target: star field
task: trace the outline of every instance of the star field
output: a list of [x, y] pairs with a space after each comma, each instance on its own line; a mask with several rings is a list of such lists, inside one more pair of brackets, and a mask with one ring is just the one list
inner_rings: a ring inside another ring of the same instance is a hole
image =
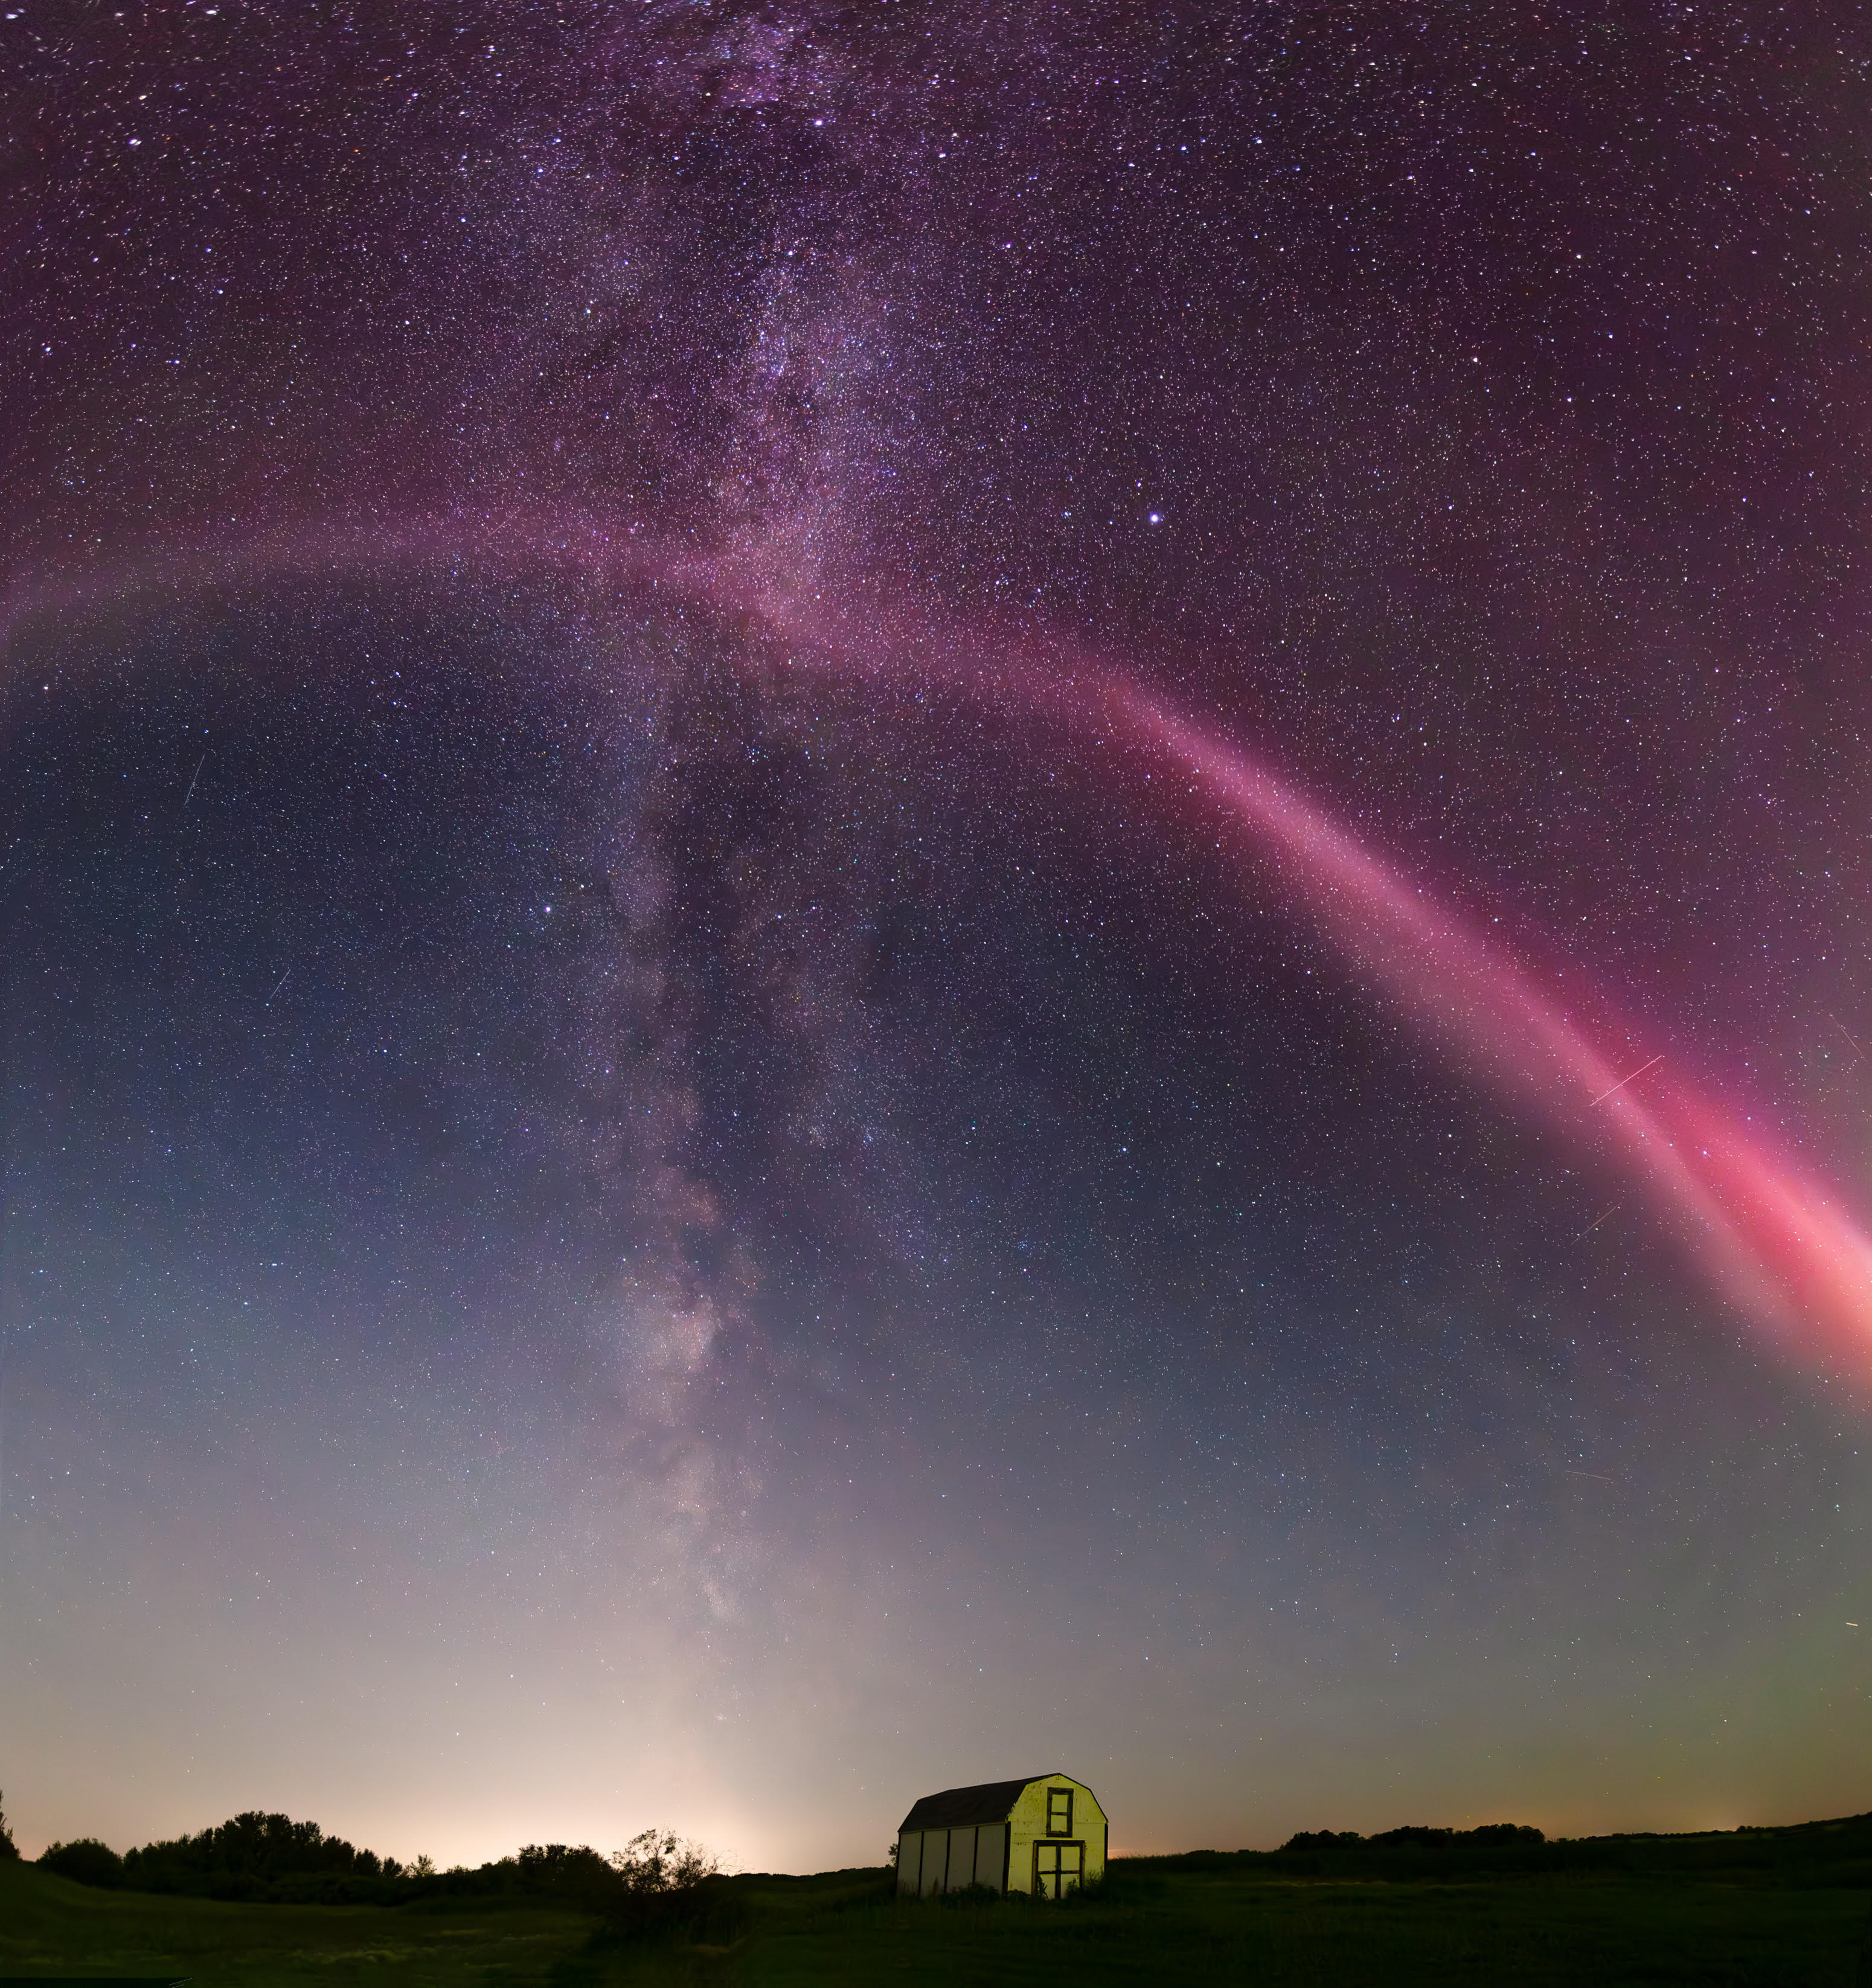
[[1848, 7], [637, 4], [304, 10], [190, 4], [7, 12], [5, 657], [0, 739], [5, 1210], [0, 1235], [0, 1756], [22, 1845], [95, 1832], [123, 1848], [258, 1805], [444, 1862], [671, 1824], [759, 1868], [873, 1861], [912, 1796], [1056, 1761], [1099, 1790], [1120, 1849], [1276, 1842], [1292, 1829], [1524, 1820], [1554, 1831], [1785, 1821], [1864, 1808], [1866, 1460], [1867, 1005], [1865, 29]]

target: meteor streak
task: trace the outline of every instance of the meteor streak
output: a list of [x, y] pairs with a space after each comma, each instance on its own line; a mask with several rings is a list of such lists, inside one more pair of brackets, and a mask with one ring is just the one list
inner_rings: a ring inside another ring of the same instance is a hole
[[1842, 1036], [1855, 1050], [1854, 1063], [1848, 1067], [1849, 1070], [1857, 1067], [1858, 1062], [1864, 1060], [1864, 1052], [1862, 1047], [1837, 1017], [1829, 1014], [1829, 1018]]
[[1663, 1061], [1663, 1055], [1660, 1053], [1590, 1100], [1593, 1106], [1597, 1106]]

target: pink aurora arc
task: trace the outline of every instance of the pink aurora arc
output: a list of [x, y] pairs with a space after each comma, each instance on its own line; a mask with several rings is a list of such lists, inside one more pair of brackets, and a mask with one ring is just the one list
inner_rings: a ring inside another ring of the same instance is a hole
[[897, 604], [873, 584], [843, 595], [766, 581], [757, 567], [754, 587], [742, 578], [715, 589], [738, 605], [750, 598], [769, 626], [826, 650], [834, 664], [964, 678], [1009, 708], [1037, 710], [1167, 761], [1187, 788], [1243, 835], [1249, 854], [1297, 908], [1411, 1020], [1576, 1143], [1610, 1148], [1656, 1209], [1682, 1232], [1712, 1285], [1781, 1346], [1838, 1357], [1857, 1381], [1872, 1383], [1872, 1237], [1824, 1185], [1686, 1081], [1647, 1064], [1642, 1052], [1617, 1067], [1539, 980], [1434, 894], [1368, 849], [1315, 800], [1235, 744], [1178, 714], [1130, 675], [1097, 658], [988, 641]]
[[713, 554], [575, 519], [508, 518], [357, 530], [342, 526], [178, 559], [133, 557], [60, 583], [18, 589], [0, 615], [0, 644], [29, 626], [150, 590], [211, 592], [275, 578], [455, 565], [568, 571], [620, 598], [714, 609], [781, 650], [791, 668], [948, 686], [1015, 716], [1036, 717], [1159, 760], [1181, 776], [1185, 795], [1238, 832], [1255, 865], [1404, 1016], [1574, 1142], [1610, 1151], [1658, 1212], [1682, 1232], [1711, 1285], [1784, 1349], [1837, 1358], [1860, 1384], [1872, 1383], [1872, 1237], [1821, 1182], [1671, 1069], [1648, 1067], [1624, 1041], [1614, 1063], [1539, 979], [1427, 889], [1369, 849], [1296, 786], [1221, 735], [1187, 718], [1110, 661], [1029, 637], [1012, 639], [942, 620], [873, 577], [835, 587], [821, 560], [772, 537]]

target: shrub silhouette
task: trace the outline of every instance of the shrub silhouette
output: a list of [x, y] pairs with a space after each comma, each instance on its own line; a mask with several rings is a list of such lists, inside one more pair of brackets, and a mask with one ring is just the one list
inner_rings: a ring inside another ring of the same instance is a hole
[[581, 1909], [602, 1913], [608, 1909], [619, 1889], [619, 1878], [610, 1862], [590, 1845], [531, 1844], [522, 1847], [512, 1861], [515, 1883], [521, 1890], [549, 1895]]
[[730, 1894], [717, 1858], [704, 1846], [667, 1831], [653, 1828], [640, 1832], [609, 1860], [613, 1889], [595, 1909], [603, 1912], [612, 1936], [637, 1939], [683, 1933], [723, 1944], [735, 1936], [746, 1908]]
[[652, 1828], [641, 1832], [610, 1859], [627, 1892], [639, 1896], [664, 1895], [692, 1891], [706, 1880], [720, 1875], [719, 1861], [701, 1844], [677, 1837], [673, 1832]]
[[38, 1865], [74, 1882], [102, 1888], [115, 1888], [123, 1884], [123, 1861], [117, 1853], [98, 1839], [86, 1838], [66, 1842], [56, 1842], [47, 1848], [37, 1860]]

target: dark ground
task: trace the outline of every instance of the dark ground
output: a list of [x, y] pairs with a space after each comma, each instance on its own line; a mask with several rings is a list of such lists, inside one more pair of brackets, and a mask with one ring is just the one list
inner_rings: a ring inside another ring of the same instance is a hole
[[1409, 1984], [1722, 1984], [1723, 1988], [1847, 1988], [1872, 1980], [1872, 1817], [1789, 1829], [1694, 1837], [1607, 1838], [1497, 1849], [1359, 1844], [1297, 1853], [1212, 1853], [1120, 1861], [1099, 1895], [1056, 1909], [979, 1897], [900, 1903], [883, 1871], [734, 1878], [716, 1888], [705, 1917], [676, 1936], [652, 1942], [617, 1938], [586, 1915], [526, 1899], [434, 1900], [397, 1908], [245, 1905], [83, 1888], [22, 1865], [0, 1865], [0, 1979], [185, 1973], [197, 1988], [312, 1982], [598, 1988], [600, 1983], [716, 1983], [747, 1988], [849, 1983], [994, 1984], [1022, 1979], [1102, 1983]]

